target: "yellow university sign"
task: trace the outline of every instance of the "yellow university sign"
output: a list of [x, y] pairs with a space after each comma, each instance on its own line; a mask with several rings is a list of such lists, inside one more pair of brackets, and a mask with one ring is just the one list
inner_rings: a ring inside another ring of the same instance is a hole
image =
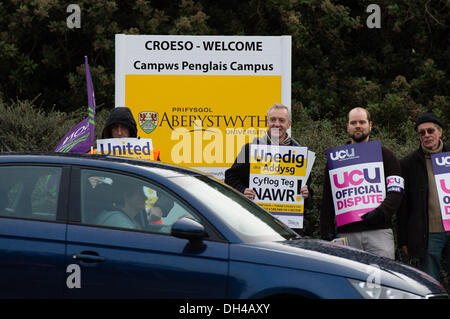
[[213, 174], [222, 180], [224, 170], [231, 166], [242, 146], [265, 133], [267, 109], [274, 103], [282, 103], [290, 107], [291, 38], [287, 36], [277, 37], [191, 36], [152, 36], [116, 35], [116, 106], [129, 106], [138, 124], [138, 137], [152, 139], [154, 144], [161, 152], [161, 161], [199, 169]]

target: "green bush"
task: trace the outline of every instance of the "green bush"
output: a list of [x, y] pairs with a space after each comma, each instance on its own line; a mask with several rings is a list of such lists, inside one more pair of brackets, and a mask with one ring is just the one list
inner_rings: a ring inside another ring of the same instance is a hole
[[[384, 0], [377, 2], [381, 9], [381, 29], [369, 29], [365, 23], [369, 15], [365, 8], [374, 1], [313, 0], [309, 1], [275, 0], [267, 1], [247, 0], [218, 1], [196, 0], [164, 1], [148, 1], [82, 0], [75, 2], [81, 7], [81, 28], [69, 29], [66, 24], [68, 3], [56, 1], [27, 1], [8, 0], [0, 3], [0, 90], [6, 99], [35, 100], [47, 113], [53, 109], [65, 112], [78, 110], [85, 102], [84, 56], [88, 56], [95, 85], [97, 104], [110, 109], [114, 103], [115, 34], [228, 35], [292, 35], [292, 99], [301, 103], [313, 120], [345, 116], [345, 109], [360, 106], [371, 106], [373, 111], [379, 109], [379, 124], [388, 124], [390, 130], [395, 130], [398, 122], [415, 115], [419, 109], [437, 111], [447, 123], [450, 119], [449, 74], [449, 55], [448, 26], [450, 22], [450, 12], [446, 0], [428, 1], [425, 6], [421, 0], [403, 1]], [[395, 110], [396, 117], [386, 115]]]
[[[52, 110], [49, 113], [42, 108], [34, 105], [34, 100], [20, 100], [12, 101], [8, 104], [0, 98], [0, 129], [0, 140], [12, 151], [18, 152], [29, 151], [53, 151], [59, 142], [70, 130], [75, 125], [87, 116], [87, 107], [68, 113]], [[103, 109], [96, 113], [96, 126], [95, 137], [100, 139], [102, 129], [111, 109]]]

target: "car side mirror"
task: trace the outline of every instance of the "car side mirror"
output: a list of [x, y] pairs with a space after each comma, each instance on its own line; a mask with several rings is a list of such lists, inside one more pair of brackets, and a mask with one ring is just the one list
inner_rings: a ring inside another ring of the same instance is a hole
[[196, 251], [203, 250], [204, 246], [202, 239], [208, 236], [205, 231], [204, 226], [197, 221], [187, 217], [183, 217], [176, 221], [172, 226], [171, 235], [175, 237], [189, 240], [189, 244], [186, 247], [186, 249], [191, 251], [194, 250]]
[[201, 239], [207, 236], [205, 231], [204, 226], [195, 220], [190, 218], [184, 217], [178, 220], [172, 225], [171, 234], [175, 237], [187, 239], [192, 240]]

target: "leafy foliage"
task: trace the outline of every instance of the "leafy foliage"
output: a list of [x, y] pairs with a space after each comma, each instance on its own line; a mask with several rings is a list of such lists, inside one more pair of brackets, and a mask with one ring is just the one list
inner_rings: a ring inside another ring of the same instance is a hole
[[[87, 116], [87, 108], [68, 113], [54, 110], [46, 111], [41, 107], [35, 105], [35, 100], [20, 100], [12, 101], [7, 104], [0, 98], [0, 128], [0, 139], [10, 150], [18, 152], [31, 151], [47, 151], [52, 152], [62, 137], [66, 135], [72, 127]], [[96, 139], [101, 137], [101, 131], [109, 114], [109, 110], [104, 109], [96, 114], [96, 128], [95, 135]]]
[[[386, 119], [392, 120], [389, 126], [395, 127], [405, 119], [425, 110], [436, 110], [447, 123], [450, 118], [449, 85], [449, 52], [450, 4], [446, 0], [429, 1], [424, 5], [422, 0], [404, 1], [381, 0], [377, 2], [381, 9], [381, 29], [369, 29], [365, 23], [370, 14], [365, 10], [372, 1], [319, 0], [221, 1], [192, 0], [170, 1], [93, 1], [81, 0], [76, 2], [81, 8], [81, 28], [69, 29], [66, 24], [66, 3], [53, 0], [37, 0], [26, 2], [9, 0], [0, 5], [0, 37], [0, 91], [8, 98], [34, 99], [46, 109], [72, 111], [85, 104], [84, 91], [83, 56], [89, 56], [92, 75], [95, 80], [97, 103], [99, 107], [111, 108], [114, 100], [114, 37], [115, 33], [134, 34], [156, 34], [291, 35], [293, 40], [292, 99], [302, 104], [313, 119], [328, 117], [345, 116], [348, 109], [357, 106], [371, 106], [373, 110], [380, 108], [379, 116], [383, 116], [382, 125]], [[396, 119], [382, 115], [393, 110], [399, 115]]]

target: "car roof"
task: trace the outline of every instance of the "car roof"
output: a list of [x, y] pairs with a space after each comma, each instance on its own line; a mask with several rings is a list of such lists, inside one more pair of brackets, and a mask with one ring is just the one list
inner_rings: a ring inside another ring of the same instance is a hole
[[40, 152], [12, 152], [0, 153], [0, 164], [9, 163], [32, 163], [77, 165], [84, 166], [93, 166], [101, 168], [122, 169], [127, 168], [132, 171], [141, 170], [164, 177], [187, 176], [208, 175], [193, 169], [158, 162], [142, 160], [133, 158], [114, 156], [77, 153]]

